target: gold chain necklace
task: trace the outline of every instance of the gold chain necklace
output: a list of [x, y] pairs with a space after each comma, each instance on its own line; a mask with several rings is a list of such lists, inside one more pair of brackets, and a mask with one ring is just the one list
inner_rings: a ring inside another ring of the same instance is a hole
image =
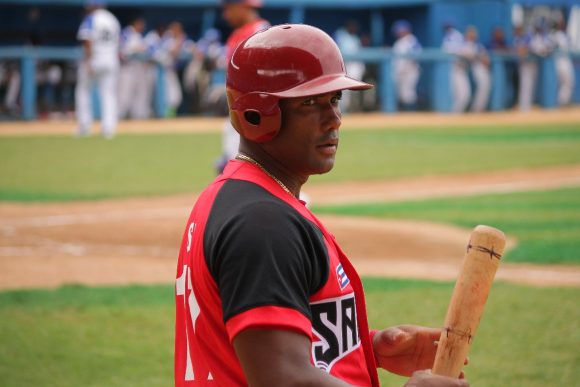
[[239, 160], [248, 162], [256, 166], [269, 176], [271, 178], [278, 183], [283, 190], [289, 194], [293, 196], [294, 196], [292, 193], [285, 184], [269, 172], [259, 163], [252, 158], [242, 153], [238, 153], [235, 158]]

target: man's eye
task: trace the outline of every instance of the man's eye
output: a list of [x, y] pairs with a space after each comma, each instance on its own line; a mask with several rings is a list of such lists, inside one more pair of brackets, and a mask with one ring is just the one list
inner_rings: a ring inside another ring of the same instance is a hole
[[334, 103], [338, 103], [342, 98], [342, 93], [338, 93], [332, 98], [332, 102]]
[[309, 98], [305, 100], [302, 102], [302, 106], [303, 105], [309, 106], [314, 105], [315, 101], [315, 99], [313, 98]]

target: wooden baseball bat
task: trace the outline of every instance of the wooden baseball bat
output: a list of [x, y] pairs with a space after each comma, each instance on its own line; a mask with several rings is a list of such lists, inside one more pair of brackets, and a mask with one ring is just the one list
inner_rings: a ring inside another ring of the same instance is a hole
[[454, 377], [459, 377], [482, 316], [483, 312], [494, 277], [504, 251], [506, 240], [504, 232], [488, 226], [479, 225], [472, 231], [458, 278], [449, 305], [442, 334], [439, 341], [432, 372], [439, 375]]

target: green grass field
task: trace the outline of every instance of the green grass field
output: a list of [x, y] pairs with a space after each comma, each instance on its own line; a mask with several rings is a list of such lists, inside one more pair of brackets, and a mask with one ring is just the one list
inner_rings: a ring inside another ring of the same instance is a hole
[[[69, 286], [54, 290], [0, 291], [0, 386], [5, 387], [38, 386], [167, 386], [172, 384], [174, 304], [172, 285], [101, 288]], [[131, 134], [106, 141], [98, 137], [81, 140], [63, 136], [0, 137], [0, 201], [64, 201], [139, 196], [150, 196], [199, 191], [214, 177], [213, 163], [221, 151], [219, 134]], [[341, 136], [341, 143], [336, 169], [330, 174], [312, 178], [314, 182], [395, 178], [580, 164], [580, 126], [570, 124], [449, 128], [417, 128], [345, 131]], [[580, 306], [580, 289], [538, 288], [495, 283], [470, 356], [471, 365], [465, 370], [472, 385], [480, 387], [513, 386], [574, 386], [580, 379]], [[316, 208], [315, 212], [427, 220], [450, 223], [468, 227], [484, 223], [500, 228], [521, 243], [505, 257], [509, 262], [580, 263], [580, 188], [398, 203], [369, 203]], [[378, 327], [407, 323], [435, 326], [442, 325], [453, 284], [422, 281], [366, 279], [370, 325]], [[406, 379], [381, 373], [383, 386], [401, 386]]]
[[[105, 386], [165, 387], [172, 384], [174, 302], [172, 286], [138, 286], [111, 288], [95, 288], [69, 286], [52, 291], [17, 291], [0, 293], [0, 378], [2, 387], [36, 386], [40, 387]], [[543, 289], [497, 283], [494, 287], [470, 354], [471, 364], [465, 369], [472, 385], [480, 387], [513, 386], [539, 387], [576, 385], [580, 377], [579, 358], [580, 336], [578, 299], [580, 295], [579, 289]], [[434, 326], [442, 326], [453, 285], [448, 283], [375, 279], [365, 280], [371, 326], [382, 327], [405, 323]], [[405, 379], [381, 371], [381, 378], [383, 386], [402, 386]]]
[[486, 224], [499, 228], [508, 235], [518, 240], [518, 246], [507, 254], [506, 259], [511, 262], [554, 263], [580, 264], [580, 188], [569, 188], [548, 191], [485, 195], [480, 196], [394, 203], [364, 203], [351, 205], [318, 207], [313, 210], [317, 213], [330, 213], [355, 216], [369, 216], [400, 219], [415, 219], [449, 223], [471, 228], [479, 224]]
[[[112, 142], [99, 138], [77, 139], [67, 136], [25, 137], [0, 137], [0, 200], [29, 201], [63, 201], [75, 199], [94, 199], [124, 196], [146, 196], [199, 191], [214, 177], [213, 163], [220, 153], [220, 134], [133, 134], [117, 136]], [[529, 168], [580, 163], [580, 128], [577, 124], [500, 127], [431, 128], [413, 128], [381, 130], [352, 130], [343, 132], [336, 166], [332, 173], [311, 178], [313, 182], [377, 179], [487, 171], [517, 168]]]
[[110, 141], [97, 137], [83, 139], [61, 136], [39, 137], [12, 137], [0, 138], [0, 200], [29, 201], [66, 201], [76, 199], [98, 199], [114, 197], [150, 196], [199, 191], [214, 177], [213, 161], [220, 153], [219, 136], [210, 134], [185, 135], [181, 134], [155, 135], [121, 135]]

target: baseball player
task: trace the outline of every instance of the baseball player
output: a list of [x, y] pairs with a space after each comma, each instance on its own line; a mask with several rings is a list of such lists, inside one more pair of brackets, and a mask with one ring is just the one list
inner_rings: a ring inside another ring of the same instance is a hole
[[451, 67], [451, 85], [453, 98], [452, 111], [456, 113], [464, 112], [469, 102], [471, 94], [471, 86], [469, 81], [467, 63], [461, 55], [464, 44], [464, 38], [462, 34], [454, 28], [451, 22], [446, 22], [444, 25], [445, 34], [443, 39], [442, 48], [445, 52], [456, 55], [456, 58]]
[[[412, 326], [403, 326], [377, 331], [369, 330], [361, 280], [333, 237], [316, 217], [298, 198], [302, 186], [311, 175], [329, 172], [333, 168], [339, 140], [341, 90], [366, 90], [372, 86], [348, 77], [339, 49], [330, 36], [314, 26], [286, 24], [269, 28], [250, 37], [237, 47], [228, 65], [226, 86], [232, 124], [241, 136], [239, 153], [200, 196], [189, 217], [180, 250], [176, 282], [175, 386], [288, 386], [305, 385], [328, 386], [378, 386], [377, 366], [410, 377], [416, 370], [429, 368], [433, 361], [441, 330]], [[466, 386], [466, 381], [436, 376], [424, 370], [413, 375], [408, 386]]]
[[[344, 27], [338, 29], [334, 34], [334, 38], [339, 48], [343, 54], [356, 54], [362, 47], [362, 43], [359, 34], [359, 23], [355, 20], [348, 20]], [[365, 62], [353, 60], [349, 60], [345, 62], [346, 70], [351, 78], [362, 80], [366, 70]], [[342, 102], [343, 110], [351, 111], [356, 109], [356, 101], [352, 99], [351, 91], [345, 90], [342, 96]]]
[[[226, 21], [234, 30], [228, 38], [226, 42], [225, 59], [224, 63], [228, 63], [234, 51], [238, 44], [253, 34], [270, 26], [269, 22], [260, 17], [258, 10], [262, 5], [262, 0], [222, 0], [223, 10], [223, 17]], [[216, 163], [216, 168], [220, 174], [227, 162], [236, 156], [239, 144], [239, 135], [228, 120], [224, 124], [222, 138], [222, 156]]]
[[533, 33], [529, 34], [524, 33], [522, 27], [516, 27], [516, 32], [514, 38], [514, 42], [519, 58], [519, 78], [520, 76], [518, 97], [519, 103], [519, 110], [525, 112], [530, 110], [534, 99], [538, 73], [539, 59], [547, 56], [553, 51], [554, 45], [545, 29], [545, 19], [539, 18], [533, 22]]
[[170, 116], [175, 116], [180, 105], [183, 99], [183, 95], [177, 70], [181, 56], [185, 54], [194, 54], [194, 42], [188, 38], [183, 28], [182, 22], [171, 22], [162, 37], [160, 49], [159, 57], [166, 70], [166, 94], [168, 110]]
[[75, 91], [75, 102], [78, 125], [76, 134], [81, 137], [89, 135], [93, 120], [91, 97], [91, 89], [93, 82], [97, 84], [100, 94], [102, 117], [101, 123], [103, 137], [111, 139], [115, 134], [118, 119], [117, 106], [117, 87], [119, 67], [119, 54], [120, 24], [114, 15], [104, 8], [104, 0], [89, 0], [86, 5], [87, 16], [83, 19], [76, 38], [82, 42], [84, 50], [84, 56], [78, 67], [77, 83]]
[[517, 25], [514, 29], [514, 34], [513, 43], [515, 51], [518, 57], [518, 75], [519, 77], [517, 98], [518, 102], [518, 109], [521, 111], [530, 111], [533, 99], [533, 92], [535, 88], [535, 84], [537, 75], [537, 64], [534, 59], [529, 56], [529, 47], [531, 39], [531, 34], [525, 32], [523, 25]]
[[221, 42], [221, 32], [213, 27], [204, 32], [202, 37], [196, 43], [196, 54], [186, 67], [183, 76], [184, 89], [195, 98], [192, 106], [195, 111], [199, 111], [203, 107], [211, 108], [216, 100], [212, 94], [215, 89], [221, 95], [225, 94], [220, 91], [224, 88], [213, 84], [212, 79], [212, 73], [218, 66], [222, 69], [225, 67], [223, 63], [225, 46]]
[[[397, 94], [402, 110], [410, 111], [416, 109], [417, 95], [416, 89], [420, 74], [420, 68], [418, 64], [415, 60], [408, 58], [398, 58], [393, 63], [394, 73], [393, 71], [394, 79], [397, 89]], [[393, 45], [393, 51], [395, 56], [399, 56], [413, 54], [420, 52], [422, 48], [416, 37], [412, 33], [411, 24], [405, 20], [397, 20], [392, 27], [392, 32], [397, 39]]]
[[469, 63], [475, 83], [475, 91], [470, 111], [475, 112], [482, 112], [486, 110], [491, 90], [491, 83], [490, 62], [489, 57], [485, 48], [478, 40], [478, 32], [475, 26], [467, 26], [465, 33], [465, 41], [461, 54]]
[[566, 32], [566, 27], [564, 19], [559, 19], [556, 24], [556, 28], [553, 32], [551, 38], [555, 45], [557, 50], [557, 55], [555, 63], [558, 82], [558, 101], [560, 106], [564, 106], [570, 104], [571, 99], [574, 88], [575, 80], [574, 67], [571, 59], [569, 55], [572, 45], [570, 37]]
[[9, 114], [15, 114], [18, 110], [18, 103], [21, 86], [21, 77], [18, 61], [7, 61], [0, 64], [1, 69], [3, 74], [0, 78], [6, 85], [6, 89], [3, 101], [3, 105]]
[[147, 116], [151, 116], [151, 111], [154, 99], [154, 95], [156, 87], [158, 72], [157, 66], [163, 63], [164, 55], [161, 48], [162, 38], [166, 28], [164, 24], [157, 24], [155, 28], [145, 34], [144, 39], [144, 43], [146, 47], [146, 56], [149, 60], [145, 62], [144, 93], [143, 99], [147, 102]]
[[137, 119], [141, 119], [148, 118], [150, 113], [150, 102], [147, 98], [147, 84], [144, 80], [146, 76], [147, 68], [145, 57], [147, 50], [143, 34], [146, 24], [143, 18], [137, 17], [127, 26], [121, 31], [121, 39], [120, 50], [122, 62], [119, 77], [119, 117], [124, 118], [129, 117]]

